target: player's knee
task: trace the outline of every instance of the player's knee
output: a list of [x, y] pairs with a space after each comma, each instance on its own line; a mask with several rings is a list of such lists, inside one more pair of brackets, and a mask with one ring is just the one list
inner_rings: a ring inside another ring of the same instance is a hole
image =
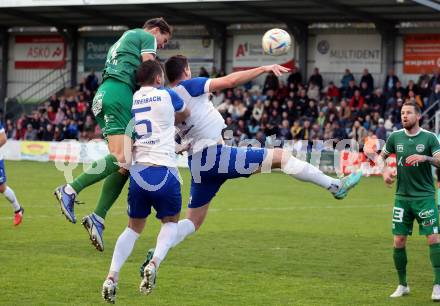
[[394, 247], [397, 248], [401, 248], [405, 247], [406, 243], [406, 236], [395, 236], [394, 239]]
[[273, 151], [273, 155], [272, 168], [281, 168], [282, 164], [283, 157], [285, 153], [283, 149], [277, 148], [276, 147]]
[[7, 185], [5, 184], [1, 184], [0, 187], [0, 193], [4, 193], [6, 190]]

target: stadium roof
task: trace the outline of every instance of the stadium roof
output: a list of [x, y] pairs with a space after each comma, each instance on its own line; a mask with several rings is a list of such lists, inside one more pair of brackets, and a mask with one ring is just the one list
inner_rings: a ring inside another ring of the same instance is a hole
[[162, 16], [172, 25], [193, 25], [200, 24], [210, 26], [227, 26], [232, 24], [261, 23], [298, 23], [302, 24], [325, 23], [368, 22], [385, 26], [393, 26], [401, 22], [417, 22], [440, 21], [440, 0], [302, 0], [238, 1], [213, 1], [209, 0], [189, 1], [169, 1], [151, 0], [147, 1], [135, 0], [120, 1], [114, 0], [74, 0], [70, 1], [50, 0], [3, 0], [0, 6], [0, 27], [53, 26], [60, 28], [65, 28], [100, 25], [126, 25], [130, 27], [141, 26], [148, 18]]

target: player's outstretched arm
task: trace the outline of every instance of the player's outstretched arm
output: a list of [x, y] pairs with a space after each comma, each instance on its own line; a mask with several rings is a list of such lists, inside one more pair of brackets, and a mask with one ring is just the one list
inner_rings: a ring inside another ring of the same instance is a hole
[[265, 73], [272, 72], [277, 76], [281, 76], [282, 74], [290, 71], [291, 70], [278, 64], [274, 64], [259, 67], [247, 70], [236, 72], [229, 74], [223, 77], [211, 79], [209, 87], [209, 91], [212, 92], [229, 88], [232, 88], [246, 83]]

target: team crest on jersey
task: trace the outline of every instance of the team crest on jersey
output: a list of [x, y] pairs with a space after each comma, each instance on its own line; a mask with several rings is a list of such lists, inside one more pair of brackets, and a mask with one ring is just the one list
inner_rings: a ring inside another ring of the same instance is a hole
[[92, 111], [95, 117], [101, 112], [102, 108], [102, 103], [103, 97], [105, 93], [106, 92], [97, 92], [93, 100], [92, 107]]
[[425, 146], [422, 144], [418, 144], [416, 147], [416, 151], [420, 153], [424, 151], [425, 150]]
[[404, 151], [404, 147], [403, 144], [399, 144], [396, 146], [397, 152], [403, 153], [402, 152]]

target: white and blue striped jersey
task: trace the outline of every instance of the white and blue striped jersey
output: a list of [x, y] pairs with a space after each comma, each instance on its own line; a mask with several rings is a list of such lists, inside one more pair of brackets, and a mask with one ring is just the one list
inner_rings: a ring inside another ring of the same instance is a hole
[[190, 116], [183, 123], [178, 125], [179, 133], [183, 140], [188, 143], [208, 142], [215, 143], [222, 139], [222, 131], [226, 126], [223, 118], [221, 115], [213, 105], [209, 99], [209, 87], [211, 80], [208, 78], [198, 77], [183, 81], [173, 88], [183, 100], [191, 112]]
[[134, 119], [134, 128], [135, 136], [133, 152], [133, 162], [149, 163], [163, 166], [176, 167], [177, 163], [175, 151], [175, 112], [182, 112], [186, 108], [184, 101], [171, 89], [148, 87], [141, 87], [133, 96], [132, 112]]

